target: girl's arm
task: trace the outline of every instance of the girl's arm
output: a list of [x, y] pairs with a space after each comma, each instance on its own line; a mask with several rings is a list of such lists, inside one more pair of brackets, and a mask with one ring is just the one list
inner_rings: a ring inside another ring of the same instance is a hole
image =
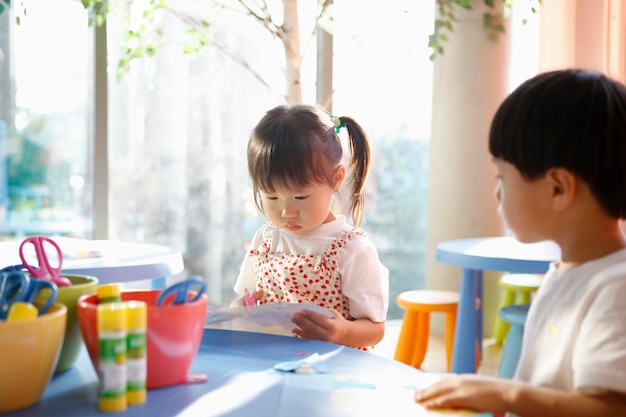
[[537, 387], [518, 381], [478, 375], [461, 375], [447, 378], [427, 388], [416, 392], [415, 399], [427, 408], [459, 408], [492, 413], [496, 415], [503, 415], [506, 411], [524, 417], [539, 416], [546, 417], [608, 417], [622, 415], [626, 415], [626, 394], [619, 394], [610, 392], [597, 395], [588, 395], [578, 392], [567, 392], [549, 388]]
[[[245, 305], [245, 291], [247, 290], [251, 292], [255, 290], [255, 285], [254, 264], [249, 251], [246, 251], [240, 267], [240, 270], [236, 281], [233, 288], [238, 297], [230, 303], [230, 307], [239, 307]], [[257, 248], [262, 240], [263, 232], [267, 226], [267, 223], [257, 230], [250, 243], [250, 247]]]
[[358, 319], [351, 321], [346, 319], [336, 310], [328, 309], [333, 313], [333, 317], [329, 318], [309, 310], [304, 310], [296, 313], [291, 321], [299, 327], [292, 330], [295, 334], [303, 338], [320, 340], [350, 346], [357, 347], [372, 346], [381, 341], [384, 335], [385, 326], [385, 322], [374, 322], [365, 318]]

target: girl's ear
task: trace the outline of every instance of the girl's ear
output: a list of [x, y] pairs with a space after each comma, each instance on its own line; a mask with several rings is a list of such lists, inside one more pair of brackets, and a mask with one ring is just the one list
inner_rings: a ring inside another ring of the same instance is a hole
[[562, 211], [571, 205], [577, 193], [577, 177], [567, 169], [563, 168], [551, 168], [546, 174], [547, 183], [552, 201], [552, 207], [558, 211]]
[[345, 178], [346, 174], [346, 170], [345, 166], [341, 165], [339, 165], [336, 169], [334, 177], [335, 191], [338, 191], [342, 184]]

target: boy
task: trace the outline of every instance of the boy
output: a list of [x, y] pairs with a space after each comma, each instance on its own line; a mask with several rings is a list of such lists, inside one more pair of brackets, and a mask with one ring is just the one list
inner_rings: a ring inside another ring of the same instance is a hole
[[428, 408], [464, 408], [510, 416], [595, 416], [626, 416], [626, 308], [622, 307], [626, 296], [626, 240], [620, 228], [620, 219], [626, 217], [626, 86], [595, 72], [579, 70], [560, 70], [537, 75], [519, 86], [500, 106], [491, 125], [489, 145], [499, 182], [496, 192], [501, 215], [519, 241], [528, 243], [544, 240], [554, 240], [561, 248], [562, 260], [551, 266], [531, 306], [526, 323], [521, 357], [513, 381], [476, 375], [452, 376], [416, 393], [414, 398]]

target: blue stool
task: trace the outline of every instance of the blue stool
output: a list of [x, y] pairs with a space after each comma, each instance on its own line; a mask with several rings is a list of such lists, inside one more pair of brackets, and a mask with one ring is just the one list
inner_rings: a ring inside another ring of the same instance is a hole
[[525, 323], [530, 304], [514, 304], [500, 308], [499, 315], [502, 320], [510, 324], [507, 336], [504, 345], [498, 371], [498, 376], [504, 378], [512, 378], [516, 369], [520, 355]]

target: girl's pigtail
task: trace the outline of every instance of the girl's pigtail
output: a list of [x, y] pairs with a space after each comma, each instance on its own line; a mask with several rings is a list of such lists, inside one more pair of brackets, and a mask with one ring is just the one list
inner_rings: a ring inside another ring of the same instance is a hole
[[350, 203], [350, 210], [355, 227], [359, 227], [362, 222], [364, 214], [364, 205], [365, 201], [364, 194], [364, 187], [366, 179], [369, 173], [371, 162], [371, 154], [368, 137], [362, 127], [353, 119], [349, 117], [344, 116], [339, 118], [341, 125], [347, 128], [349, 139], [349, 148], [351, 157], [349, 164], [349, 170], [351, 173], [349, 181]]

